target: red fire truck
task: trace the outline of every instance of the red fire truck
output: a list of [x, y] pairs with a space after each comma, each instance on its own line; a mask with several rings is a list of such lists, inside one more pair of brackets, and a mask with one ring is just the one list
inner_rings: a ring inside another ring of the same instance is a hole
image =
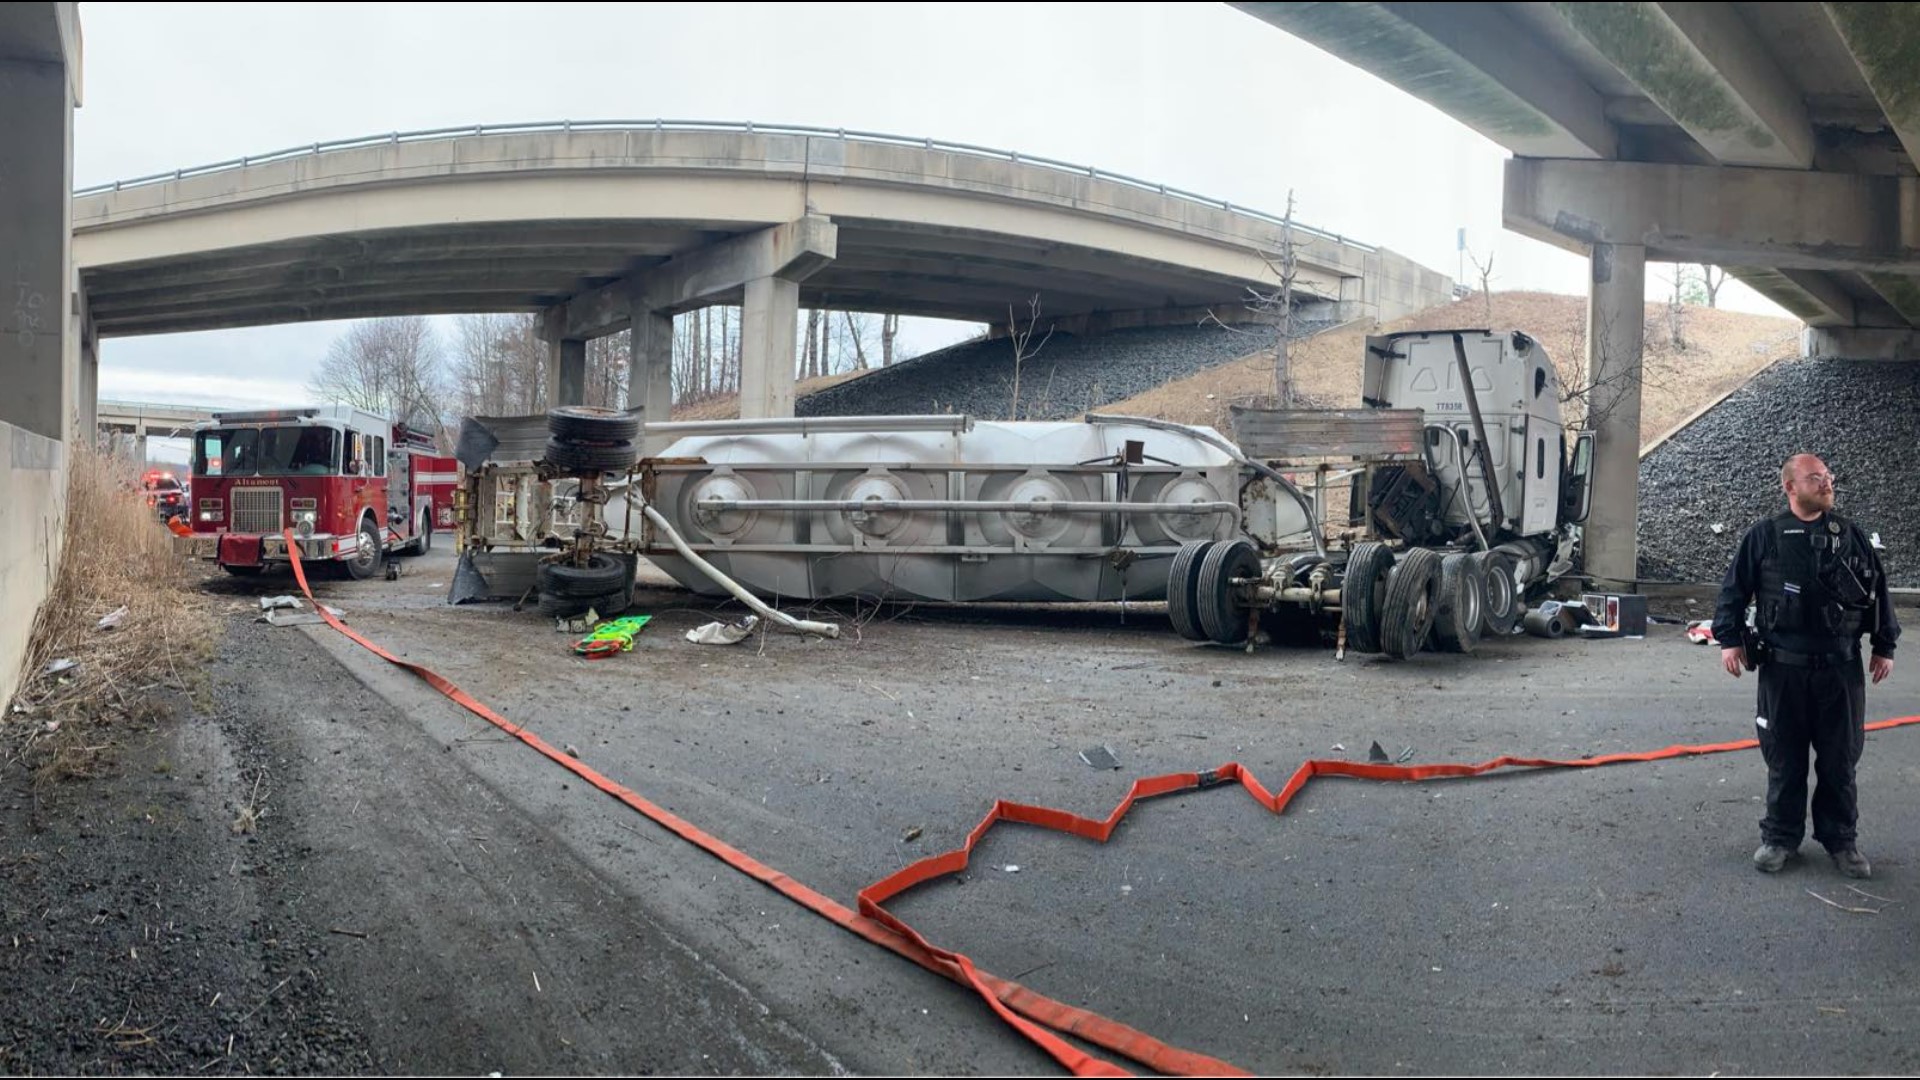
[[189, 530], [176, 529], [176, 551], [216, 562], [230, 574], [251, 575], [288, 560], [284, 530], [293, 529], [303, 562], [339, 561], [356, 580], [376, 575], [388, 553], [423, 554], [431, 548], [434, 531], [454, 527], [453, 494], [460, 480], [457, 459], [438, 455], [429, 435], [365, 410], [339, 405], [221, 413], [194, 427]]

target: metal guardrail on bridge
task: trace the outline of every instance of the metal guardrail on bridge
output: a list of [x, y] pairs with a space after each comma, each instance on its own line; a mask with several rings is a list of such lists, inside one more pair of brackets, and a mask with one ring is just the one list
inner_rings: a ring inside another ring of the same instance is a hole
[[[73, 196], [84, 197], [332, 151], [452, 138], [510, 134], [633, 131], [728, 132], [832, 138], [971, 155], [1046, 168], [1115, 183], [1280, 225], [1287, 224], [1282, 218], [1244, 206], [1101, 169], [1021, 153], [939, 140], [833, 128], [748, 122], [672, 120], [555, 121], [464, 126], [401, 132], [316, 143], [77, 189]], [[1378, 250], [1375, 246], [1295, 222], [1291, 229], [1371, 253]]]

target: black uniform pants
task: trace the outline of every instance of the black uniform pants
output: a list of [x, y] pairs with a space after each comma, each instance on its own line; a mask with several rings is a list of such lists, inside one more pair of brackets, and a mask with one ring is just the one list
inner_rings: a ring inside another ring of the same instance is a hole
[[1767, 813], [1760, 823], [1763, 841], [1795, 850], [1803, 838], [1807, 805], [1809, 750], [1814, 754], [1813, 769], [1817, 782], [1812, 801], [1813, 837], [1830, 851], [1852, 845], [1856, 837], [1857, 811], [1856, 767], [1864, 747], [1865, 678], [1861, 662], [1857, 657], [1831, 666], [1809, 667], [1776, 662], [1760, 665], [1756, 725], [1759, 742], [1768, 770]]

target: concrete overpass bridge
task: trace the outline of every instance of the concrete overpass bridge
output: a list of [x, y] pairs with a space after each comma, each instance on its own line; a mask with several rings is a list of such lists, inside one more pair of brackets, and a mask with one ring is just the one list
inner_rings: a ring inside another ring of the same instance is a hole
[[[92, 325], [102, 337], [341, 318], [522, 310], [542, 310], [562, 400], [579, 399], [586, 339], [634, 328], [633, 402], [649, 416], [668, 407], [672, 314], [719, 302], [744, 305], [743, 416], [790, 415], [799, 306], [959, 318], [1000, 325], [1034, 293], [1061, 328], [1085, 332], [1219, 315], [1244, 320], [1248, 287], [1276, 287], [1265, 253], [1277, 250], [1281, 222], [1265, 214], [1095, 169], [970, 146], [826, 129], [654, 121], [487, 126], [389, 135], [302, 147], [88, 189], [73, 197], [74, 251]], [[1391, 317], [1449, 299], [1451, 280], [1373, 245], [1295, 225], [1301, 256], [1297, 290], [1346, 314]]]
[[1505, 171], [1504, 219], [1508, 228], [1589, 257], [1591, 270], [1588, 377], [1593, 384], [1627, 388], [1596, 428], [1595, 509], [1587, 532], [1587, 569], [1601, 579], [1629, 582], [1636, 578], [1637, 462], [1645, 261], [1716, 263], [1807, 321], [1807, 354], [1851, 358], [1914, 358], [1920, 318], [1920, 144], [1920, 5], [1871, 3], [1246, 3], [1233, 5], [1413, 94], [1512, 151]]
[[96, 403], [96, 429], [103, 434], [131, 436], [134, 458], [143, 464], [147, 458], [147, 440], [150, 436], [166, 438], [189, 436], [194, 425], [212, 418], [213, 410], [181, 405], [101, 400]]

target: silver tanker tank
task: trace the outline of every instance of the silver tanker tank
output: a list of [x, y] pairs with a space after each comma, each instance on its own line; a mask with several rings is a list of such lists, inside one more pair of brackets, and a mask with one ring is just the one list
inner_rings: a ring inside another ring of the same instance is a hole
[[[756, 595], [788, 599], [851, 597], [941, 601], [1112, 601], [1164, 599], [1170, 562], [1184, 542], [1241, 536], [1243, 472], [1213, 431], [1117, 422], [991, 422], [947, 415], [728, 421], [648, 425], [649, 443], [674, 440], [643, 463], [642, 489], [693, 550]], [[721, 591], [651, 528], [644, 543], [645, 556], [689, 589], [712, 595]], [[1269, 534], [1310, 529], [1305, 509], [1262, 495], [1252, 514]], [[638, 520], [617, 497], [604, 508], [610, 528]]]

